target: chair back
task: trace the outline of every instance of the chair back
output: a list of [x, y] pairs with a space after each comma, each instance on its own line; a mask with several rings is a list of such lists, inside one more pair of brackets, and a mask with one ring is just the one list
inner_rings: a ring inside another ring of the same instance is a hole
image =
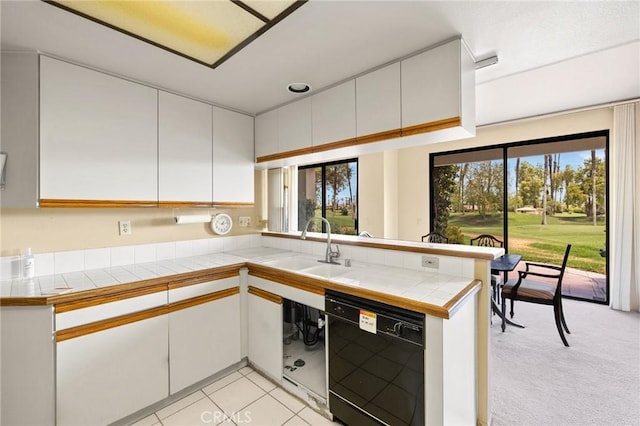
[[499, 240], [492, 235], [488, 234], [482, 234], [477, 237], [470, 240], [470, 245], [474, 245], [488, 247], [504, 247], [503, 241]]
[[561, 297], [562, 288], [562, 282], [566, 266], [569, 256], [572, 245], [568, 244], [565, 250], [565, 252], [562, 264], [559, 271], [558, 279], [558, 283], [556, 289], [555, 297]]
[[445, 236], [439, 233], [434, 231], [422, 236], [422, 238], [421, 236], [422, 242], [433, 243], [448, 243], [449, 239]]

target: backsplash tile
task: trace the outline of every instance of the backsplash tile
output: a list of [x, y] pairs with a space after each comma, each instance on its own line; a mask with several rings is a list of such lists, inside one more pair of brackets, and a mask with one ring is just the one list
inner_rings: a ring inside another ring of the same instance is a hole
[[89, 249], [85, 250], [84, 259], [84, 269], [87, 270], [105, 268], [111, 266], [110, 252], [110, 248], [101, 248], [97, 249]]
[[156, 260], [160, 261], [161, 260], [168, 260], [176, 258], [176, 242], [167, 242], [165, 243], [160, 243], [156, 245]]
[[133, 264], [135, 259], [135, 253], [134, 246], [123, 246], [119, 247], [113, 247], [110, 249], [111, 253], [111, 266], [119, 266]]
[[35, 275], [40, 276], [53, 275], [55, 272], [55, 268], [54, 253], [44, 253], [40, 254], [34, 254], [35, 262]]
[[[230, 251], [262, 246], [303, 253], [320, 258], [325, 258], [326, 242], [264, 236], [258, 234], [229, 237], [216, 237], [203, 239], [117, 247], [35, 254], [36, 266], [36, 276], [41, 276], [129, 265]], [[341, 260], [348, 259], [358, 263], [363, 262], [429, 272], [473, 278], [475, 266], [474, 260], [449, 256], [438, 256], [440, 266], [437, 270], [430, 268], [423, 268], [421, 264], [423, 254], [347, 245], [340, 245], [341, 253]], [[0, 270], [1, 280], [20, 279], [20, 256], [7, 256], [1, 258]]]
[[179, 258], [182, 257], [186, 257], [193, 256], [193, 240], [187, 240], [185, 241], [179, 241], [175, 242], [175, 257]]
[[[1, 258], [0, 267], [0, 276], [2, 280], [6, 280], [17, 279], [21, 277], [21, 256], [6, 256]], [[36, 261], [36, 265], [38, 265], [37, 260]]]
[[140, 245], [134, 246], [134, 263], [138, 264], [141, 263], [145, 263], [152, 262], [156, 261], [156, 244], [146, 244], [144, 245]]
[[194, 240], [192, 244], [192, 252], [194, 256], [210, 254], [208, 240], [206, 239], [201, 239], [197, 240]]
[[211, 253], [217, 253], [222, 251], [223, 249], [223, 245], [222, 238], [211, 238], [207, 240], [208, 242], [208, 252]]
[[82, 270], [84, 269], [84, 250], [76, 250], [74, 251], [70, 251], [58, 252], [54, 253], [54, 273], [57, 274]]

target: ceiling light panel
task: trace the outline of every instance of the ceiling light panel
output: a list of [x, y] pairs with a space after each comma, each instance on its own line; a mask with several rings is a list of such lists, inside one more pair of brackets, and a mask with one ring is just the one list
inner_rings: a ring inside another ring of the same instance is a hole
[[224, 0], [205, 1], [165, 0], [140, 1], [134, 0], [63, 0], [51, 1], [46, 2], [102, 24], [211, 67], [215, 67], [228, 58], [284, 17], [304, 3], [304, 1], [254, 1], [244, 2]]
[[241, 2], [248, 6], [252, 9], [258, 12], [265, 17], [271, 20], [275, 19], [279, 15], [284, 11], [296, 3], [296, 0], [291, 1], [289, 0], [285, 1], [271, 0], [245, 0]]

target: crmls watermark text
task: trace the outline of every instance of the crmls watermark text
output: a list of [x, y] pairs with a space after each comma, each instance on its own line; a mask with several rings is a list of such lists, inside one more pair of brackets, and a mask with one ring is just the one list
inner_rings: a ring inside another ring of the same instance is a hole
[[252, 420], [250, 411], [246, 411], [242, 413], [235, 413], [229, 417], [224, 413], [220, 411], [203, 411], [201, 414], [201, 421], [205, 424], [217, 424], [227, 419], [228, 418], [238, 425], [251, 423]]

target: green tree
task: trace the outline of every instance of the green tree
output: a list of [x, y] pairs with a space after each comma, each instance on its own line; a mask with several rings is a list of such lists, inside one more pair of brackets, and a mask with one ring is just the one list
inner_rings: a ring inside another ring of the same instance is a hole
[[584, 210], [588, 217], [593, 217], [598, 214], [603, 214], [605, 211], [605, 165], [602, 159], [595, 157], [595, 161], [591, 158], [585, 159], [582, 166], [577, 171], [575, 181], [582, 191], [584, 199]]
[[520, 176], [519, 195], [522, 200], [524, 206], [530, 205], [537, 208], [540, 204], [540, 198], [543, 188], [543, 170], [541, 166], [534, 166], [524, 160], [520, 165], [520, 170], [519, 174]]
[[483, 162], [471, 163], [468, 182], [466, 190], [467, 195], [466, 204], [470, 204], [477, 207], [479, 214], [484, 217], [490, 212], [495, 212], [502, 209], [503, 171], [502, 166], [502, 162], [484, 161]]
[[446, 235], [447, 231], [450, 209], [452, 202], [451, 197], [456, 187], [456, 179], [458, 175], [458, 167], [452, 165], [434, 168], [433, 175], [433, 187], [435, 190], [433, 195], [434, 199], [434, 227], [433, 231]]
[[347, 178], [349, 167], [348, 163], [343, 163], [326, 167], [326, 180], [327, 186], [330, 190], [331, 202], [331, 207], [332, 211], [335, 211], [337, 207], [337, 197], [339, 192], [347, 186], [349, 179]]

